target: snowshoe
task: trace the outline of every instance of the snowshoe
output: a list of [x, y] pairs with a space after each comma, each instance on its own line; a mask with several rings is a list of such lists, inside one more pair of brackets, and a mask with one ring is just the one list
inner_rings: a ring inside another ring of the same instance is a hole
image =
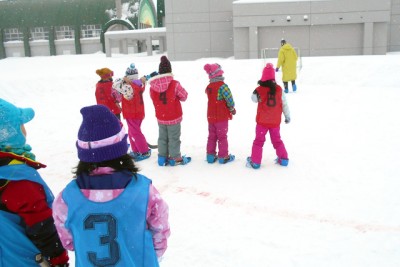
[[226, 164], [226, 163], [234, 161], [235, 157], [234, 155], [230, 154], [229, 155], [223, 158], [218, 158], [219, 163], [222, 164]]
[[215, 163], [217, 160], [217, 156], [213, 154], [207, 154], [207, 162], [211, 164], [211, 163]]
[[247, 157], [247, 161], [246, 166], [247, 167], [255, 169], [259, 169], [260, 168], [260, 164], [254, 163], [251, 159], [251, 157]]
[[151, 155], [151, 150], [148, 150], [148, 151], [144, 153], [134, 152], [129, 153], [129, 154], [136, 162], [144, 160], [150, 157]]
[[177, 158], [179, 159], [174, 159], [172, 158], [168, 160], [169, 165], [171, 166], [184, 165], [188, 164], [191, 160], [191, 157], [181, 156], [183, 157]]
[[282, 166], [288, 166], [289, 160], [290, 159], [277, 158], [275, 161], [276, 163]]
[[158, 165], [161, 166], [167, 166], [168, 164], [168, 162], [167, 157], [163, 156], [158, 156]]

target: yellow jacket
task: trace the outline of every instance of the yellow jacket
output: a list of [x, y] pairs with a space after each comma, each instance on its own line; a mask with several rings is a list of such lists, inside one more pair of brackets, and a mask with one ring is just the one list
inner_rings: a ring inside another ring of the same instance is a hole
[[278, 59], [277, 66], [275, 67], [279, 68], [282, 67], [282, 81], [286, 82], [294, 80], [296, 80], [297, 76], [296, 68], [297, 62], [298, 57], [296, 52], [292, 46], [290, 44], [286, 43], [280, 49], [278, 55]]

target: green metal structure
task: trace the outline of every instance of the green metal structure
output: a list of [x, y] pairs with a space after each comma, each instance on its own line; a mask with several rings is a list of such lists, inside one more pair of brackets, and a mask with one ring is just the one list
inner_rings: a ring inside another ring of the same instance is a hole
[[[161, 27], [164, 14], [164, 0], [158, 0], [157, 5], [157, 13], [152, 0], [139, 0], [139, 15], [129, 21], [133, 24], [128, 23], [124, 20], [111, 18], [106, 11], [115, 10], [115, 0], [10, 0], [8, 1], [0, 1], [0, 59], [6, 58], [6, 50], [4, 44], [5, 39], [4, 30], [10, 28], [17, 28], [23, 33], [24, 51], [26, 56], [31, 56], [29, 41], [30, 35], [30, 29], [34, 27], [48, 27], [49, 31], [49, 43], [50, 55], [56, 55], [55, 40], [55, 27], [60, 26], [73, 26], [75, 34], [75, 53], [80, 55], [82, 50], [80, 42], [82, 25], [102, 25], [102, 29], [100, 39], [104, 50], [104, 33], [111, 27], [116, 24], [120, 24], [130, 29], [134, 29], [132, 25], [146, 24], [146, 27]], [[123, 3], [133, 3], [138, 1], [138, 0], [122, 0]]]

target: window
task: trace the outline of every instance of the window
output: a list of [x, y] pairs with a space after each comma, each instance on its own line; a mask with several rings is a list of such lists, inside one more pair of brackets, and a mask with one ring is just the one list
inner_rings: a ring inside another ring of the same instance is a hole
[[35, 28], [31, 28], [30, 33], [31, 40], [49, 40], [49, 31], [48, 27], [33, 27]]
[[74, 28], [71, 26], [56, 26], [55, 29], [55, 33], [56, 37], [54, 37], [58, 40], [63, 39], [74, 39]]
[[9, 28], [4, 30], [4, 40], [5, 42], [12, 41], [23, 41], [23, 32], [21, 31], [17, 28]]
[[95, 25], [82, 25], [81, 28], [82, 38], [99, 37], [101, 33], [101, 25], [97, 24]]

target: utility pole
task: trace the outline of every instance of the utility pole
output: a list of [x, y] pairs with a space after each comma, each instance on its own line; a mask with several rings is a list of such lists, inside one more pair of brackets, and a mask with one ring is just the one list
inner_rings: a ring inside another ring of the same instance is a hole
[[123, 0], [115, 0], [116, 10], [116, 15], [117, 19], [121, 19], [122, 17], [122, 6], [121, 1]]

